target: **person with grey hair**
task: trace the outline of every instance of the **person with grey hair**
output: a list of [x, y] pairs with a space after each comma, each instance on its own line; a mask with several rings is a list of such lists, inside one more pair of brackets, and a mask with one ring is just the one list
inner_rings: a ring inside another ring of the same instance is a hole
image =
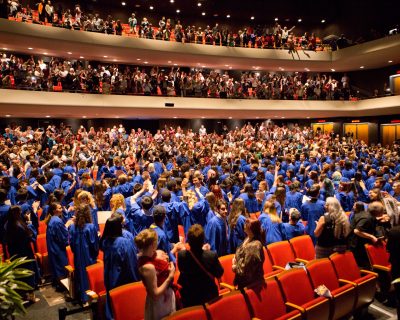
[[289, 240], [295, 237], [299, 236], [304, 235], [305, 231], [305, 227], [303, 223], [300, 221], [301, 217], [301, 213], [295, 208], [291, 208], [289, 211], [289, 222], [285, 223], [282, 224], [282, 227], [285, 234], [286, 240]]
[[349, 220], [337, 199], [333, 197], [328, 197], [325, 206], [327, 212], [322, 216], [319, 219], [314, 233], [317, 238], [316, 253], [316, 259], [329, 257], [332, 253], [345, 251], [347, 248], [347, 238], [350, 233], [350, 225]]

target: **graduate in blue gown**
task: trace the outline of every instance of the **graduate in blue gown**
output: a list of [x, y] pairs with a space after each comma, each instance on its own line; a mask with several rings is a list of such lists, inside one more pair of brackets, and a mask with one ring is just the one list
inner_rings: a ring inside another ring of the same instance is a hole
[[3, 189], [0, 189], [0, 243], [3, 247], [3, 253], [6, 253], [5, 242], [5, 233], [4, 235], [5, 229], [5, 225], [7, 221], [8, 217], [9, 210], [11, 206], [7, 204], [4, 203], [7, 199], [7, 190]]
[[68, 263], [66, 248], [68, 245], [68, 231], [64, 223], [61, 218], [62, 212], [62, 208], [61, 204], [57, 203], [52, 203], [49, 208], [49, 213], [48, 220], [45, 220], [48, 224], [46, 232], [46, 238], [48, 253], [50, 267], [52, 271], [53, 281], [56, 285], [59, 285], [59, 280], [65, 278], [67, 275], [65, 268]]
[[99, 231], [98, 214], [97, 215], [98, 210], [95, 203], [93, 196], [89, 192], [85, 191], [81, 191], [78, 196], [78, 203], [81, 204], [85, 204], [89, 205], [92, 218], [92, 222], [95, 227], [97, 231]]
[[258, 218], [260, 222], [262, 227], [266, 234], [266, 243], [269, 244], [280, 241], [285, 240], [285, 235], [282, 228], [282, 222], [277, 213], [276, 207], [274, 201], [270, 200], [267, 200], [264, 205], [263, 211]]
[[75, 222], [69, 227], [69, 234], [71, 250], [74, 254], [75, 275], [77, 296], [82, 303], [87, 303], [88, 298], [85, 291], [89, 289], [89, 285], [87, 276], [86, 267], [96, 263], [99, 249], [99, 240], [97, 230], [91, 221], [92, 221], [89, 205], [80, 205], [75, 212]]
[[178, 246], [174, 246], [170, 243], [166, 234], [164, 230], [164, 223], [166, 216], [166, 211], [163, 206], [157, 205], [159, 206], [155, 206], [153, 211], [154, 223], [149, 227], [157, 233], [158, 238], [157, 239], [158, 243], [156, 248], [165, 252], [168, 256], [170, 261], [176, 263], [176, 259], [175, 255]]
[[314, 244], [316, 244], [316, 238], [314, 234], [314, 231], [316, 227], [316, 223], [319, 219], [325, 212], [325, 202], [318, 199], [319, 195], [319, 185], [313, 185], [308, 192], [308, 195], [311, 199], [303, 204], [301, 208], [301, 217], [303, 221], [307, 221], [306, 233], [311, 236]]
[[137, 260], [135, 244], [123, 236], [122, 229], [121, 217], [116, 215], [109, 218], [106, 222], [104, 231], [100, 243], [100, 248], [104, 253], [104, 282], [107, 293], [106, 316], [107, 320], [113, 319], [112, 315], [111, 304], [109, 295], [109, 291], [119, 286], [140, 280], [137, 268]]
[[243, 199], [238, 198], [234, 200], [232, 206], [231, 211], [228, 218], [229, 232], [229, 253], [235, 253], [237, 248], [241, 245], [246, 237], [244, 230], [244, 225], [247, 218], [246, 215], [246, 211]]
[[283, 231], [285, 235], [286, 240], [289, 240], [295, 237], [299, 236], [304, 235], [305, 231], [305, 227], [301, 221], [300, 222], [301, 215], [299, 211], [295, 208], [291, 208], [289, 211], [289, 222], [285, 223], [282, 224]]
[[18, 206], [12, 206], [9, 211], [8, 216], [8, 220], [5, 226], [5, 239], [10, 257], [16, 256], [14, 258], [25, 257], [28, 259], [32, 259], [34, 260], [21, 266], [30, 270], [34, 273], [26, 278], [22, 278], [21, 280], [31, 286], [33, 290], [28, 293], [28, 298], [31, 302], [35, 302], [33, 291], [37, 285], [39, 280], [39, 270], [34, 255], [31, 244], [36, 241], [36, 237], [37, 235], [30, 221], [26, 222], [23, 218], [21, 208]]
[[130, 209], [125, 211], [125, 217], [126, 221], [125, 222], [127, 230], [133, 234], [134, 238], [138, 234], [143, 230], [149, 228], [154, 221], [152, 212], [153, 208], [153, 199], [148, 196], [144, 196], [141, 200], [141, 208], [134, 200], [130, 205]]
[[217, 252], [218, 256], [225, 256], [228, 252], [228, 228], [226, 220], [227, 213], [227, 206], [224, 201], [220, 200], [216, 206], [217, 211], [215, 216], [207, 223], [205, 230], [205, 234], [206, 240], [210, 245], [210, 249]]
[[259, 212], [259, 205], [253, 189], [251, 184], [245, 184], [244, 187], [244, 193], [240, 194], [239, 197], [240, 198], [244, 200], [246, 209], [249, 214]]

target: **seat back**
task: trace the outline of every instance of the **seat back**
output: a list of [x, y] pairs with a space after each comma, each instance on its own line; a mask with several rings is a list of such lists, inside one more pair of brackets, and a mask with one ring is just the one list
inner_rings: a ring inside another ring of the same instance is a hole
[[253, 317], [265, 320], [275, 319], [282, 316], [286, 313], [286, 308], [284, 299], [280, 287], [275, 279], [269, 279], [262, 283], [256, 284], [246, 288], [244, 291], [249, 304], [251, 308], [251, 314]]
[[281, 267], [285, 267], [288, 262], [292, 262], [295, 261], [295, 256], [293, 251], [288, 241], [282, 241], [274, 243], [268, 245], [267, 248], [270, 257], [273, 264]]
[[48, 252], [46, 238], [46, 233], [42, 234], [40, 234], [37, 236], [36, 245], [37, 253], [44, 254]]
[[263, 251], [264, 249], [264, 255], [265, 259], [264, 260], [263, 267], [264, 275], [267, 275], [273, 272], [272, 262], [271, 261], [270, 257], [266, 248], [264, 246]]
[[74, 256], [72, 250], [70, 246], [67, 246], [66, 249], [68, 261], [69, 265], [73, 267], [74, 269]]
[[305, 266], [310, 276], [311, 284], [312, 282], [314, 289], [321, 285], [325, 285], [331, 291], [339, 288], [339, 283], [335, 271], [331, 262], [328, 258], [326, 258], [315, 260], [310, 262]]
[[223, 282], [233, 286], [235, 275], [235, 274], [232, 270], [232, 260], [234, 256], [234, 254], [232, 254], [228, 255], [219, 257], [219, 260], [224, 270], [224, 272], [221, 278], [221, 282]]
[[339, 279], [350, 280], [348, 281], [353, 281], [360, 278], [361, 276], [359, 269], [354, 257], [353, 253], [351, 251], [347, 251], [343, 253], [334, 253], [329, 257], [333, 265], [337, 275]]
[[106, 290], [105, 288], [104, 281], [104, 266], [103, 262], [98, 262], [94, 264], [87, 267], [86, 268], [89, 284], [89, 289], [93, 291], [98, 294]]
[[251, 319], [251, 315], [244, 298], [240, 291], [235, 291], [219, 297], [216, 299], [206, 304], [206, 309], [210, 320], [226, 319], [235, 320], [242, 320]]
[[113, 314], [115, 320], [140, 320], [144, 319], [144, 310], [145, 306], [146, 292], [145, 288], [141, 282], [136, 282], [121, 286], [111, 290], [109, 293], [110, 295]]
[[365, 244], [365, 246], [369, 260], [372, 266], [373, 265], [377, 265], [388, 266], [390, 265], [389, 260], [389, 254], [386, 250], [386, 245], [387, 244], [383, 243], [379, 245], [377, 245]]
[[312, 240], [310, 236], [308, 235], [305, 235], [301, 236], [295, 237], [289, 240], [289, 241], [294, 252], [296, 257], [297, 258], [305, 260], [310, 261], [315, 259], [315, 248]]
[[195, 307], [191, 307], [185, 308], [176, 312], [164, 319], [166, 320], [207, 320], [207, 315], [205, 310], [203, 306], [193, 306]]
[[280, 273], [277, 277], [278, 283], [279, 283], [285, 298], [285, 300], [298, 305], [302, 305], [314, 299], [314, 292], [312, 287], [308, 276], [306, 271], [302, 268], [297, 268], [289, 270]]

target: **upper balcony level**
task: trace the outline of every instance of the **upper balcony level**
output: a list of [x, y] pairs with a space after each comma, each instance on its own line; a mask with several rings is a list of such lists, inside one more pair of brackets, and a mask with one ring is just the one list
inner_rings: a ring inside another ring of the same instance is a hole
[[379, 68], [400, 63], [400, 34], [372, 41], [337, 51], [308, 51], [298, 50], [290, 55], [287, 50], [232, 47], [161, 41], [78, 31], [0, 19], [0, 42], [3, 47], [15, 52], [41, 54], [46, 54], [54, 56], [61, 56], [78, 59], [82, 57], [89, 60], [110, 62], [159, 65], [164, 66], [173, 65], [219, 69], [250, 70], [274, 70], [297, 71], [301, 70], [321, 72], [338, 71], [348, 71]]

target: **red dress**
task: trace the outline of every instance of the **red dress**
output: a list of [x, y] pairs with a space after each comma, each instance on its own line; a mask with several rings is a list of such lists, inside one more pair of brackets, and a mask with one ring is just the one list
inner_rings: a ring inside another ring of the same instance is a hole
[[153, 257], [144, 256], [140, 256], [138, 260], [138, 266], [139, 268], [146, 264], [151, 264], [155, 267], [157, 279], [157, 287], [161, 286], [168, 277], [169, 275], [169, 262], [166, 262], [168, 261], [157, 258], [156, 254], [154, 254]]

